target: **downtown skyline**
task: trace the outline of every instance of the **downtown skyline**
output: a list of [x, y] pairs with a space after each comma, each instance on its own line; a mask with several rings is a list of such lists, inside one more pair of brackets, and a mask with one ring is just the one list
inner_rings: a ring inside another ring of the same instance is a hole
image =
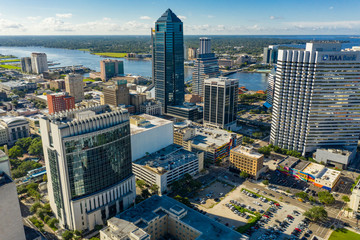
[[216, 1], [186, 1], [177, 2], [161, 0], [152, 2], [141, 0], [129, 2], [112, 0], [104, 2], [89, 1], [85, 3], [81, 1], [52, 1], [51, 3], [43, 1], [35, 1], [30, 4], [22, 0], [6, 1], [0, 0], [0, 35], [149, 35], [150, 30], [159, 15], [168, 8], [172, 9], [184, 23], [184, 35], [191, 35], [205, 34], [210, 35], [310, 35], [316, 34], [333, 35], [355, 35], [360, 33], [360, 20], [356, 11], [360, 6], [360, 2], [354, 0], [342, 1], [311, 1], [291, 2], [282, 0], [272, 1], [259, 0], [255, 2], [251, 2], [227, 0], [222, 2]]

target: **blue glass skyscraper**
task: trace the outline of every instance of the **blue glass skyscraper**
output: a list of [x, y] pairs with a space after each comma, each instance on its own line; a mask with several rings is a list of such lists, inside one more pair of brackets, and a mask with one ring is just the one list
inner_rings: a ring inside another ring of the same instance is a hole
[[155, 87], [155, 98], [162, 103], [163, 112], [167, 114], [167, 107], [169, 106], [182, 105], [184, 101], [184, 53], [183, 30], [183, 24], [179, 18], [168, 8], [165, 13], [155, 22], [155, 27], [152, 31], [153, 57], [153, 76]]

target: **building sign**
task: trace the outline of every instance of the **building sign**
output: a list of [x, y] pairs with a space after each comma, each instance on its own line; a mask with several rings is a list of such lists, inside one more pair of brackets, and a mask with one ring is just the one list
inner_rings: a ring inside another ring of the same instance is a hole
[[323, 61], [356, 61], [356, 55], [352, 54], [354, 55], [326, 55], [328, 54], [322, 56], [322, 58]]

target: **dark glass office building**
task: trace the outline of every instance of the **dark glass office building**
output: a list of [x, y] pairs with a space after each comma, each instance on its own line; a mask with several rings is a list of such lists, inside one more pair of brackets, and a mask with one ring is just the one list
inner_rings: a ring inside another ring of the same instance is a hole
[[152, 30], [153, 58], [153, 75], [155, 87], [155, 98], [162, 103], [163, 112], [167, 114], [167, 106], [182, 105], [184, 101], [184, 54], [183, 31], [183, 24], [179, 18], [169, 9], [155, 22], [155, 29]]

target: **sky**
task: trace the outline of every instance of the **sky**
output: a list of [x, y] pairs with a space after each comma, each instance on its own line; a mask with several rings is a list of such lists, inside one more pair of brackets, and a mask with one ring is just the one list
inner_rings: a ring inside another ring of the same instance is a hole
[[50, 0], [0, 0], [0, 35], [150, 35], [150, 28], [154, 26], [154, 22], [169, 8], [184, 22], [184, 35], [198, 35], [202, 34], [213, 35], [360, 35], [360, 0], [226, 0], [109, 0]]

